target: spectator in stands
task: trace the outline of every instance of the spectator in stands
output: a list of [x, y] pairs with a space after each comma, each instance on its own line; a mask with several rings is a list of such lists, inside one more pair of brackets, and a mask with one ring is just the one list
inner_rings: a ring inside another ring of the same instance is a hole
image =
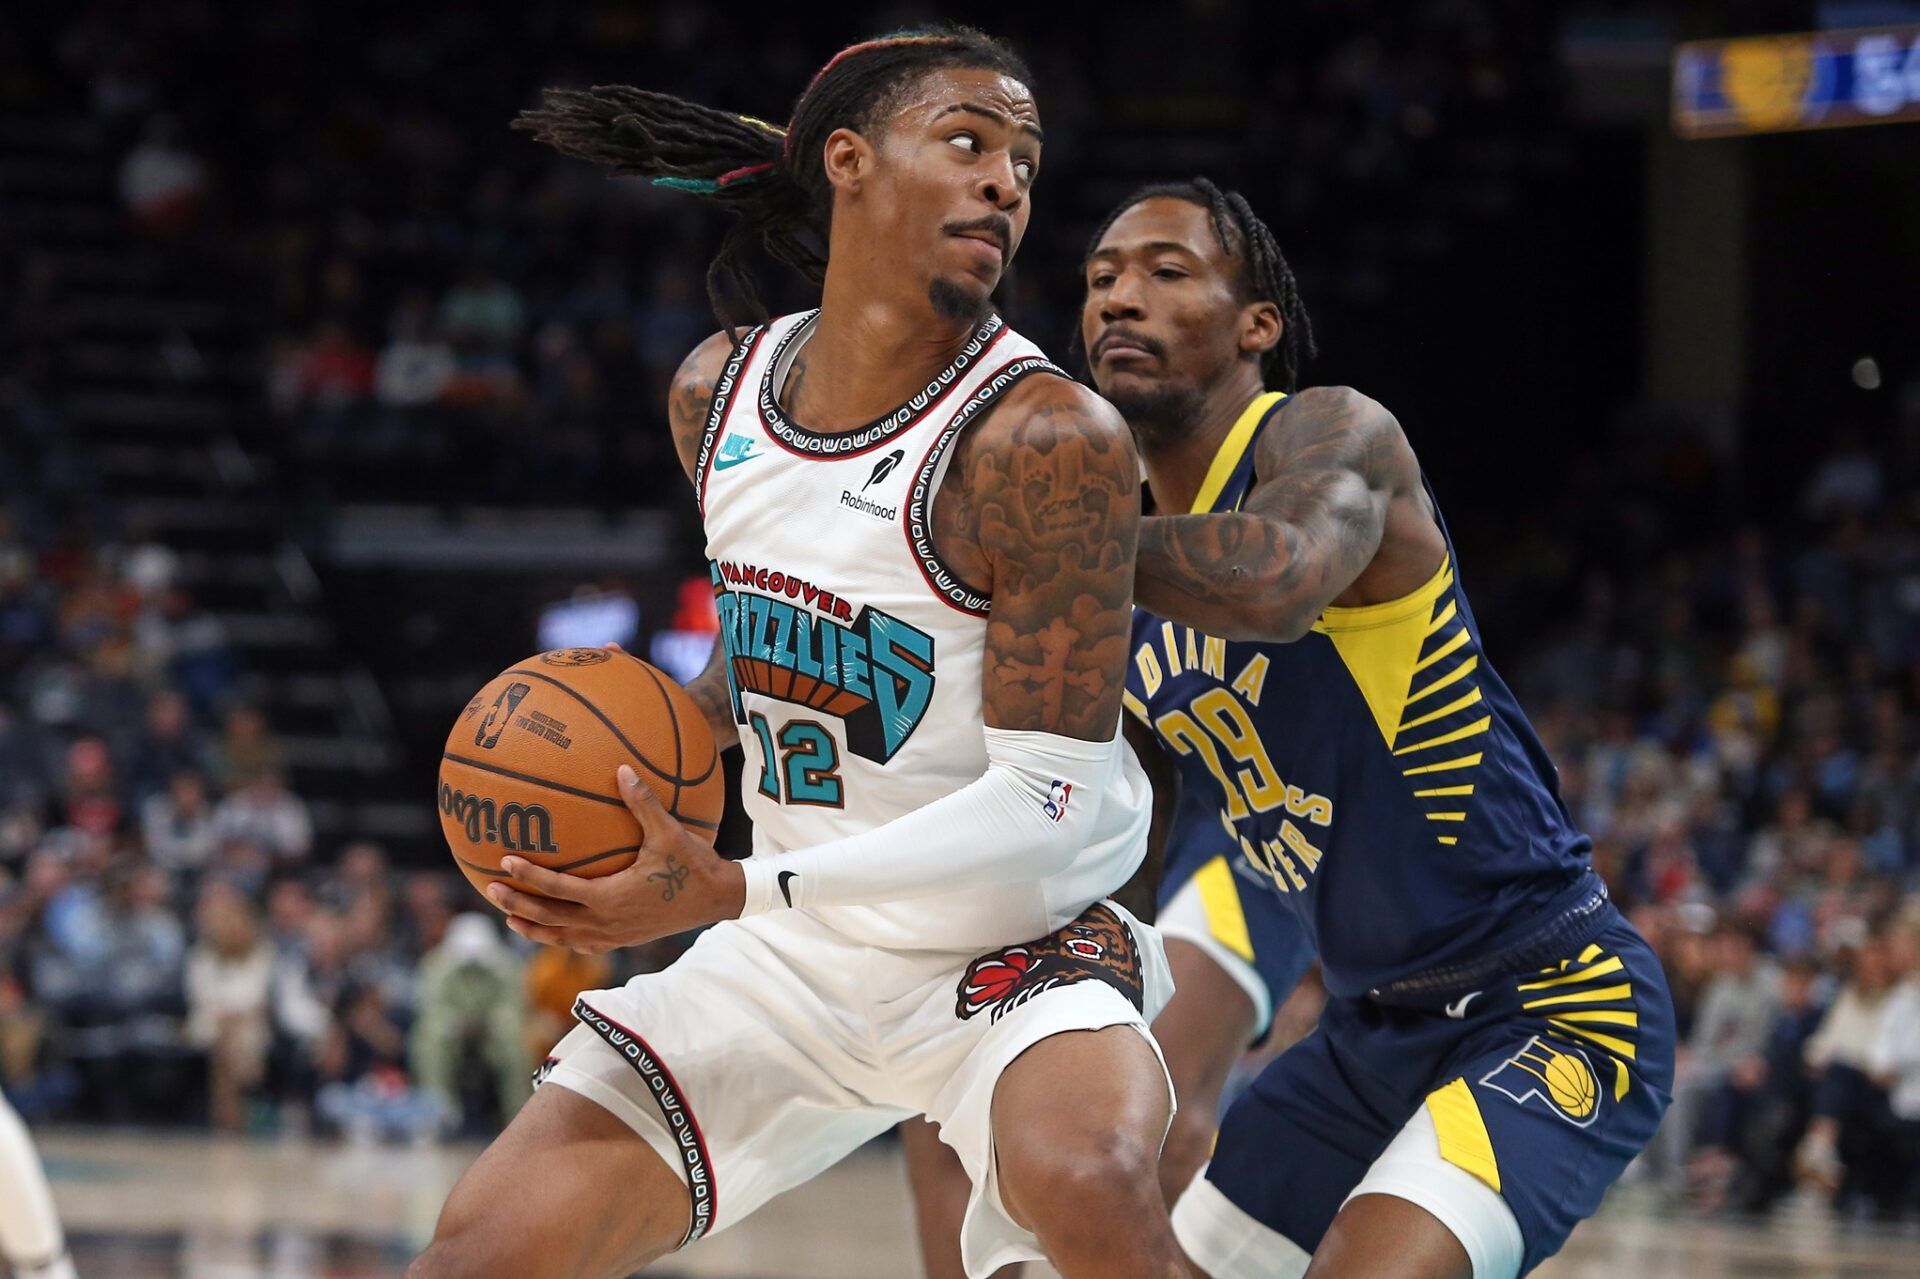
[[308, 857], [312, 843], [312, 823], [305, 803], [287, 789], [283, 778], [272, 768], [261, 768], [218, 804], [212, 817], [212, 834], [217, 844], [238, 841], [254, 842], [266, 848], [277, 864], [299, 863]]
[[256, 707], [242, 705], [232, 709], [226, 716], [222, 740], [215, 753], [214, 778], [223, 787], [237, 786], [246, 778], [267, 771], [276, 771], [282, 768], [282, 751], [265, 717]]
[[211, 859], [219, 842], [203, 775], [189, 768], [173, 773], [164, 793], [148, 796], [141, 808], [141, 831], [148, 854], [159, 865], [175, 873], [197, 874]]
[[1888, 1159], [1897, 1169], [1889, 1174], [1889, 1193], [1897, 1207], [1920, 1208], [1920, 909], [1911, 905], [1889, 930], [1888, 944], [1892, 963], [1903, 976], [1888, 999], [1882, 1015], [1879, 1035], [1870, 1057], [1870, 1070], [1875, 1082], [1887, 1089], [1890, 1114]]
[[577, 1022], [573, 1015], [574, 1002], [583, 991], [605, 987], [613, 982], [613, 966], [609, 956], [576, 953], [559, 947], [539, 946], [526, 963], [527, 1013], [527, 1056], [538, 1063]]
[[223, 627], [214, 615], [199, 607], [186, 591], [178, 588], [168, 591], [160, 617], [149, 631], [163, 647], [154, 654], [156, 669], [164, 669], [171, 682], [188, 700], [198, 715], [209, 716], [226, 701], [237, 679], [236, 664]]
[[176, 775], [183, 771], [205, 772], [209, 765], [209, 742], [192, 720], [191, 708], [185, 697], [173, 688], [164, 688], [148, 700], [143, 727], [128, 738], [118, 755], [122, 762], [128, 796], [136, 805], [167, 789]]
[[423, 956], [442, 942], [456, 913], [453, 903], [454, 894], [461, 894], [463, 906], [473, 899], [464, 896], [471, 890], [463, 878], [442, 871], [419, 871], [409, 876], [406, 881], [401, 912], [394, 927], [398, 949], [415, 958]]
[[[271, 1002], [272, 1016], [271, 1080], [275, 1097], [282, 1103], [283, 1123], [296, 1128], [305, 1123], [305, 1113], [319, 1084], [321, 1058], [334, 1031], [336, 1014], [349, 984], [346, 936], [341, 918], [331, 911], [310, 909], [310, 903], [298, 932], [287, 931], [276, 941]], [[275, 889], [283, 925], [291, 925], [288, 886], [298, 882], [284, 879]]]
[[1812, 1121], [1800, 1147], [1799, 1161], [1803, 1176], [1835, 1192], [1837, 1205], [1844, 1207], [1863, 1201], [1883, 1212], [1896, 1209], [1905, 1190], [1903, 1165], [1892, 1156], [1892, 1117], [1885, 1088], [1874, 1079], [1875, 1055], [1879, 1048], [1894, 975], [1885, 939], [1869, 936], [1854, 951], [1849, 979], [1805, 1046], [1805, 1060], [1816, 1076]]
[[1733, 1152], [1757, 1095], [1766, 1081], [1765, 1048], [1781, 1008], [1780, 976], [1775, 964], [1758, 958], [1755, 939], [1743, 925], [1728, 921], [1719, 927], [1712, 941], [1715, 970], [1702, 995], [1690, 1038], [1686, 1079], [1675, 1088], [1688, 1094], [1691, 1104], [1681, 1110], [1683, 1117], [1698, 1105], [1697, 1149], [1690, 1163], [1690, 1174], [1702, 1206], [1713, 1208], [1723, 1203], [1735, 1169]]
[[514, 399], [519, 393], [519, 372], [512, 347], [525, 326], [525, 311], [518, 292], [482, 263], [476, 262], [442, 300], [437, 313], [438, 324], [453, 346], [459, 372], [444, 392], [450, 402], [471, 405], [497, 404]]
[[493, 917], [471, 911], [453, 919], [442, 942], [427, 953], [419, 968], [419, 1012], [411, 1036], [411, 1059], [416, 1080], [435, 1097], [446, 1115], [461, 1116], [465, 1082], [474, 1066], [483, 1066], [489, 1078], [492, 1108], [487, 1121], [504, 1124], [528, 1096], [530, 1066], [525, 1047], [526, 989], [521, 961], [506, 944]]
[[431, 300], [423, 293], [415, 289], [404, 296], [396, 309], [391, 324], [391, 337], [378, 358], [375, 376], [375, 392], [380, 403], [391, 409], [408, 410], [438, 403], [458, 369], [452, 347], [434, 330]]
[[1794, 1153], [1809, 1124], [1813, 1085], [1805, 1057], [1805, 1044], [1824, 1016], [1825, 1006], [1820, 997], [1821, 972], [1811, 959], [1801, 957], [1787, 960], [1781, 967], [1780, 1007], [1768, 1032], [1760, 1063], [1760, 1082], [1744, 1098], [1744, 1107], [1727, 1139], [1738, 1165], [1724, 1199], [1728, 1206], [1748, 1213], [1763, 1212], [1795, 1185]]
[[121, 804], [114, 778], [111, 757], [105, 742], [97, 737], [87, 737], [73, 743], [67, 754], [60, 813], [63, 824], [94, 835], [108, 834], [120, 825], [122, 818]]
[[406, 1137], [421, 1140], [432, 1138], [443, 1122], [445, 1113], [433, 1095], [412, 1085], [406, 1072], [407, 1037], [388, 1006], [379, 984], [351, 983], [341, 997], [340, 1010], [327, 1035], [320, 1057], [321, 1088], [316, 1101], [321, 1118], [356, 1141]]
[[258, 936], [254, 910], [247, 898], [217, 878], [203, 890], [196, 916], [201, 939], [191, 952], [187, 966], [188, 1042], [208, 1055], [209, 1115], [215, 1128], [237, 1132], [245, 1126], [247, 1097], [263, 1081], [270, 1038], [269, 1003], [273, 963], [272, 951]]

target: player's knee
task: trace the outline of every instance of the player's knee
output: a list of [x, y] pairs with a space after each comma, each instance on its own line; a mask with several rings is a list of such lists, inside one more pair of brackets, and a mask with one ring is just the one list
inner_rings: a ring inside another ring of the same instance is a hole
[[1108, 1233], [1160, 1203], [1157, 1148], [1132, 1133], [1104, 1132], [1038, 1152], [1026, 1160], [1016, 1177], [1008, 1178], [1003, 1164], [1003, 1186], [1014, 1192], [1014, 1207], [1043, 1240], [1053, 1233], [1088, 1234]]

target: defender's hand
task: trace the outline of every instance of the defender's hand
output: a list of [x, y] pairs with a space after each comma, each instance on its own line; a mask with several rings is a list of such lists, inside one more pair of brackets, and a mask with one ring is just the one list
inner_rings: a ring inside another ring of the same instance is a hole
[[616, 775], [621, 796], [641, 826], [642, 842], [634, 865], [602, 878], [588, 878], [547, 870], [518, 857], [503, 857], [501, 867], [514, 881], [489, 884], [485, 895], [508, 914], [508, 927], [530, 940], [590, 954], [637, 944], [738, 916], [745, 905], [745, 877], [737, 865], [721, 857], [670, 815], [630, 766], [622, 765]]

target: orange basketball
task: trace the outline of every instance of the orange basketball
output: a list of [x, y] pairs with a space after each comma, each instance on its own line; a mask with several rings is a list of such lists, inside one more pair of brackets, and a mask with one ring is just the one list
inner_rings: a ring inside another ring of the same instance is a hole
[[501, 877], [500, 858], [511, 853], [553, 870], [597, 878], [632, 865], [642, 838], [638, 824], [619, 796], [616, 769], [629, 763], [667, 809], [697, 835], [712, 840], [724, 804], [724, 777], [705, 717], [680, 687], [652, 666], [629, 655], [596, 648], [567, 648], [538, 654], [501, 673], [476, 694], [457, 718], [444, 749], [437, 795], [441, 826], [459, 868], [478, 889]]

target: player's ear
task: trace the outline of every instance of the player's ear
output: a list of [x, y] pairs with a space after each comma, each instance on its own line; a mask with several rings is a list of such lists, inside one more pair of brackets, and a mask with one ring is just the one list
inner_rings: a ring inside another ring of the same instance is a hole
[[874, 153], [867, 139], [850, 129], [840, 128], [831, 133], [824, 144], [823, 163], [829, 183], [837, 190], [852, 192], [857, 191], [865, 177], [872, 172]]
[[1270, 301], [1261, 300], [1248, 304], [1242, 311], [1238, 348], [1245, 354], [1263, 354], [1276, 346], [1282, 337], [1284, 324], [1279, 308]]

